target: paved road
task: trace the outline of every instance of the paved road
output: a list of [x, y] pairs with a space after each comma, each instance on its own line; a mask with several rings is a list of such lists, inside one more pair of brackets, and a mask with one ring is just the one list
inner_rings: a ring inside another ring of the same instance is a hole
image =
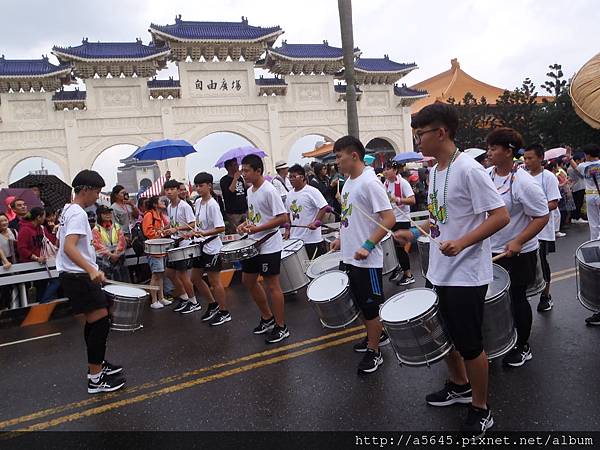
[[[437, 364], [429, 369], [399, 367], [389, 347], [384, 348], [385, 363], [377, 373], [362, 377], [355, 371], [361, 355], [352, 352], [352, 344], [363, 336], [358, 323], [338, 332], [323, 330], [303, 295], [287, 299], [286, 312], [292, 337], [280, 345], [267, 346], [261, 337], [250, 334], [259, 317], [251, 300], [239, 286], [228, 290], [232, 303], [233, 322], [213, 329], [200, 321], [201, 313], [181, 316], [168, 310], [147, 312], [143, 330], [133, 333], [110, 333], [108, 360], [125, 365], [128, 382], [126, 390], [103, 396], [88, 396], [86, 389], [82, 329], [72, 317], [43, 325], [0, 331], [0, 344], [55, 333], [61, 335], [0, 347], [3, 392], [0, 407], [0, 431], [21, 429], [38, 430], [375, 430], [457, 430], [465, 415], [464, 407], [436, 408], [426, 406], [423, 396], [444, 383], [444, 364]], [[598, 374], [600, 370], [600, 328], [585, 328], [583, 320], [590, 314], [575, 299], [574, 251], [580, 243], [588, 239], [587, 225], [573, 225], [566, 238], [558, 240], [559, 253], [551, 255], [551, 267], [557, 274], [552, 289], [555, 308], [544, 316], [535, 312], [531, 342], [534, 359], [523, 368], [507, 370], [496, 360], [491, 366], [490, 404], [495, 413], [496, 431], [600, 430]], [[400, 289], [385, 285], [388, 296]], [[416, 287], [425, 284], [419, 277]]]

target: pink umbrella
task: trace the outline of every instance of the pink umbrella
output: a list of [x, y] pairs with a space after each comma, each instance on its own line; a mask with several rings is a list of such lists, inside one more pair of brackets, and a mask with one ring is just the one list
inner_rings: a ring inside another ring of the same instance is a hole
[[565, 148], [559, 147], [558, 148], [554, 148], [546, 151], [544, 155], [544, 159], [547, 161], [561, 157], [566, 155], [567, 151]]

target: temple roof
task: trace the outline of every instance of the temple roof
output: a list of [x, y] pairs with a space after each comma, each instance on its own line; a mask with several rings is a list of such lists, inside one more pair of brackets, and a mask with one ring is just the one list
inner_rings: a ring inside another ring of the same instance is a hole
[[69, 101], [81, 101], [86, 99], [86, 91], [81, 91], [77, 89], [76, 90], [68, 91], [61, 90], [56, 92], [52, 97], [52, 100], [56, 102]]
[[[284, 40], [281, 46], [277, 48], [273, 48], [269, 50], [269, 54], [279, 56], [288, 59], [295, 59], [304, 60], [308, 59], [323, 60], [339, 60], [343, 59], [343, 49], [337, 47], [329, 46], [328, 42], [324, 41], [320, 44], [289, 44]], [[356, 47], [355, 54], [360, 54], [360, 50]]]
[[415, 63], [404, 64], [406, 63], [398, 63], [390, 60], [388, 55], [384, 55], [384, 58], [358, 58], [355, 62], [354, 67], [356, 71], [371, 72], [410, 72], [418, 67]]
[[241, 22], [211, 22], [183, 21], [180, 14], [175, 20], [175, 24], [169, 25], [164, 25], [151, 24], [149, 31], [154, 36], [181, 41], [194, 41], [217, 42], [222, 41], [233, 42], [238, 41], [253, 42], [266, 40], [271, 41], [271, 46], [283, 31], [279, 26], [267, 27], [266, 28], [249, 25], [247, 18], [243, 17]]
[[71, 64], [65, 64], [55, 65], [49, 62], [48, 58], [45, 56], [40, 59], [14, 60], [5, 59], [4, 54], [0, 59], [0, 77], [10, 78], [33, 77], [39, 77], [58, 76], [70, 74], [71, 70]]
[[400, 86], [394, 85], [394, 95], [401, 97], [426, 97], [430, 94], [425, 90], [415, 89], [407, 87], [405, 83]]
[[[289, 44], [284, 40], [279, 48], [271, 48], [267, 50], [267, 54], [265, 59], [259, 63], [257, 61], [257, 66], [265, 68], [274, 73], [285, 75], [292, 74], [309, 74], [313, 73], [318, 74], [324, 73], [333, 75], [340, 71], [343, 66], [343, 49], [330, 46], [326, 40], [319, 44]], [[360, 51], [357, 47], [355, 50], [355, 56], [360, 55]]]
[[287, 82], [282, 78], [276, 77], [272, 77], [264, 78], [262, 75], [260, 78], [256, 78], [255, 81], [256, 85], [261, 86], [287, 86]]
[[147, 81], [147, 85], [149, 89], [155, 89], [176, 88], [180, 88], [180, 80], [175, 80], [171, 77], [168, 79], [154, 79]]
[[145, 46], [139, 38], [134, 42], [89, 42], [86, 37], [79, 46], [73, 47], [62, 47], [54, 46], [52, 51], [61, 61], [74, 59], [79, 60], [138, 60], [153, 59], [157, 57], [169, 55], [170, 49], [167, 47], [156, 47], [153, 43]]

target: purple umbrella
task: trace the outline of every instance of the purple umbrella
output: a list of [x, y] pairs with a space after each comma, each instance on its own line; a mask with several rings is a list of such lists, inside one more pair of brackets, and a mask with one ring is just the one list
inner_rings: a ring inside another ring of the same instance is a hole
[[226, 161], [236, 158], [239, 166], [242, 160], [245, 156], [252, 154], [256, 155], [262, 158], [267, 156], [265, 152], [257, 148], [250, 146], [246, 146], [244, 147], [240, 147], [229, 150], [222, 155], [215, 164], [215, 167], [223, 168]]

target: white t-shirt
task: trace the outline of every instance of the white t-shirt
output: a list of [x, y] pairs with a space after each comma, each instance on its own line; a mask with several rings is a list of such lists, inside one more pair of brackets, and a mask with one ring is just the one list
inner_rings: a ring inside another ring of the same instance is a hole
[[[403, 204], [399, 205], [394, 202], [392, 205], [396, 222], [410, 222], [410, 205]], [[398, 174], [397, 179], [400, 185], [400, 194], [399, 198], [408, 198], [415, 195], [409, 182], [399, 175]], [[399, 197], [396, 194], [396, 183], [385, 180], [384, 185], [390, 199], [392, 203], [392, 197]]]
[[288, 177], [285, 177], [284, 181], [285, 183], [285, 188], [284, 185], [280, 180], [278, 175], [272, 178], [272, 184], [277, 190], [282, 198], [283, 200], [293, 189], [293, 188], [290, 181]]
[[[180, 199], [176, 206], [170, 203], [167, 209], [167, 213], [169, 220], [169, 227], [178, 227], [183, 226], [186, 224], [194, 223], [195, 219], [194, 213], [191, 206], [186, 202]], [[186, 239], [179, 242], [179, 248], [190, 244], [192, 240]], [[179, 238], [188, 231], [179, 231], [170, 236], [173, 238]]]
[[[518, 236], [528, 225], [533, 217], [545, 216], [549, 213], [545, 194], [540, 186], [528, 172], [520, 168], [506, 176], [500, 176], [495, 173], [495, 167], [491, 167], [487, 170], [495, 186], [502, 198], [509, 212], [510, 218], [510, 223], [490, 237], [492, 253], [500, 253], [504, 252], [507, 244]], [[523, 244], [521, 252], [525, 253], [535, 251], [539, 246], [537, 236]]]
[[64, 246], [67, 235], [78, 235], [79, 237], [76, 247], [84, 259], [92, 266], [96, 269], [98, 269], [96, 262], [96, 252], [93, 243], [93, 237], [87, 214], [80, 205], [74, 203], [66, 205], [59, 219], [59, 229], [58, 233], [59, 249], [56, 258], [56, 267], [58, 272], [85, 273], [85, 270], [76, 264], [68, 257], [64, 251]]
[[[561, 199], [558, 180], [556, 176], [551, 172], [545, 169], [544, 170], [532, 178], [540, 185], [545, 195], [548, 202]], [[536, 239], [547, 241], [555, 241], [555, 231], [554, 221], [551, 216], [550, 220], [538, 235]]]
[[[430, 213], [430, 223], [432, 236], [439, 241], [456, 240], [475, 229], [484, 222], [487, 216], [486, 212], [505, 206], [490, 177], [482, 166], [470, 156], [460, 153], [450, 167], [450, 176], [447, 168], [437, 173], [435, 191], [433, 180], [437, 165], [430, 171], [429, 178], [428, 206]], [[449, 257], [442, 254], [437, 244], [431, 242], [427, 277], [432, 284], [438, 286], [480, 286], [488, 284], [492, 281], [491, 245], [488, 238], [465, 249], [457, 256]], [[444, 203], [444, 187], [447, 176], [448, 177], [447, 196], [447, 219], [445, 223], [439, 223], [432, 213], [432, 197], [436, 192], [440, 208]]]
[[[248, 221], [258, 226], [270, 221], [277, 216], [286, 213], [286, 209], [276, 188], [270, 183], [266, 181], [255, 191], [253, 186], [247, 191], [248, 211]], [[283, 249], [283, 239], [280, 232], [276, 232], [274, 235], [261, 244], [260, 249], [260, 254], [269, 254], [279, 252]], [[258, 240], [275, 230], [267, 230], [249, 236], [254, 239]]]
[[586, 194], [597, 197], [598, 195], [598, 188], [594, 180], [594, 176], [599, 186], [600, 184], [600, 160], [598, 161], [587, 161], [582, 163], [577, 166], [577, 169], [582, 176], [584, 177], [585, 183]]
[[[202, 204], [202, 198], [197, 198], [194, 208], [195, 210], [196, 230], [205, 231], [225, 226], [219, 205], [214, 198], [210, 198], [207, 203]], [[214, 237], [212, 236], [208, 237], [210, 241], [203, 245], [202, 252], [208, 255], [214, 255], [219, 253], [223, 245], [219, 234]]]
[[[300, 191], [292, 190], [288, 193], [285, 202], [286, 208], [289, 214], [292, 225], [301, 225], [305, 226], [313, 222], [318, 214], [319, 210], [327, 206], [327, 202], [319, 190], [307, 184]], [[295, 239], [300, 239], [305, 243], [317, 243], [322, 242], [323, 238], [321, 232], [321, 226], [314, 230], [303, 228], [292, 227], [290, 230], [290, 238]]]
[[379, 242], [365, 260], [354, 260], [354, 254], [373, 233], [379, 227], [372, 221], [365, 217], [365, 213], [378, 222], [382, 221], [378, 214], [383, 211], [391, 210], [389, 198], [382, 183], [375, 174], [372, 168], [366, 167], [359, 177], [347, 179], [342, 190], [342, 205], [340, 233], [342, 258], [343, 262], [357, 267], [372, 268], [383, 268], [383, 252]]

